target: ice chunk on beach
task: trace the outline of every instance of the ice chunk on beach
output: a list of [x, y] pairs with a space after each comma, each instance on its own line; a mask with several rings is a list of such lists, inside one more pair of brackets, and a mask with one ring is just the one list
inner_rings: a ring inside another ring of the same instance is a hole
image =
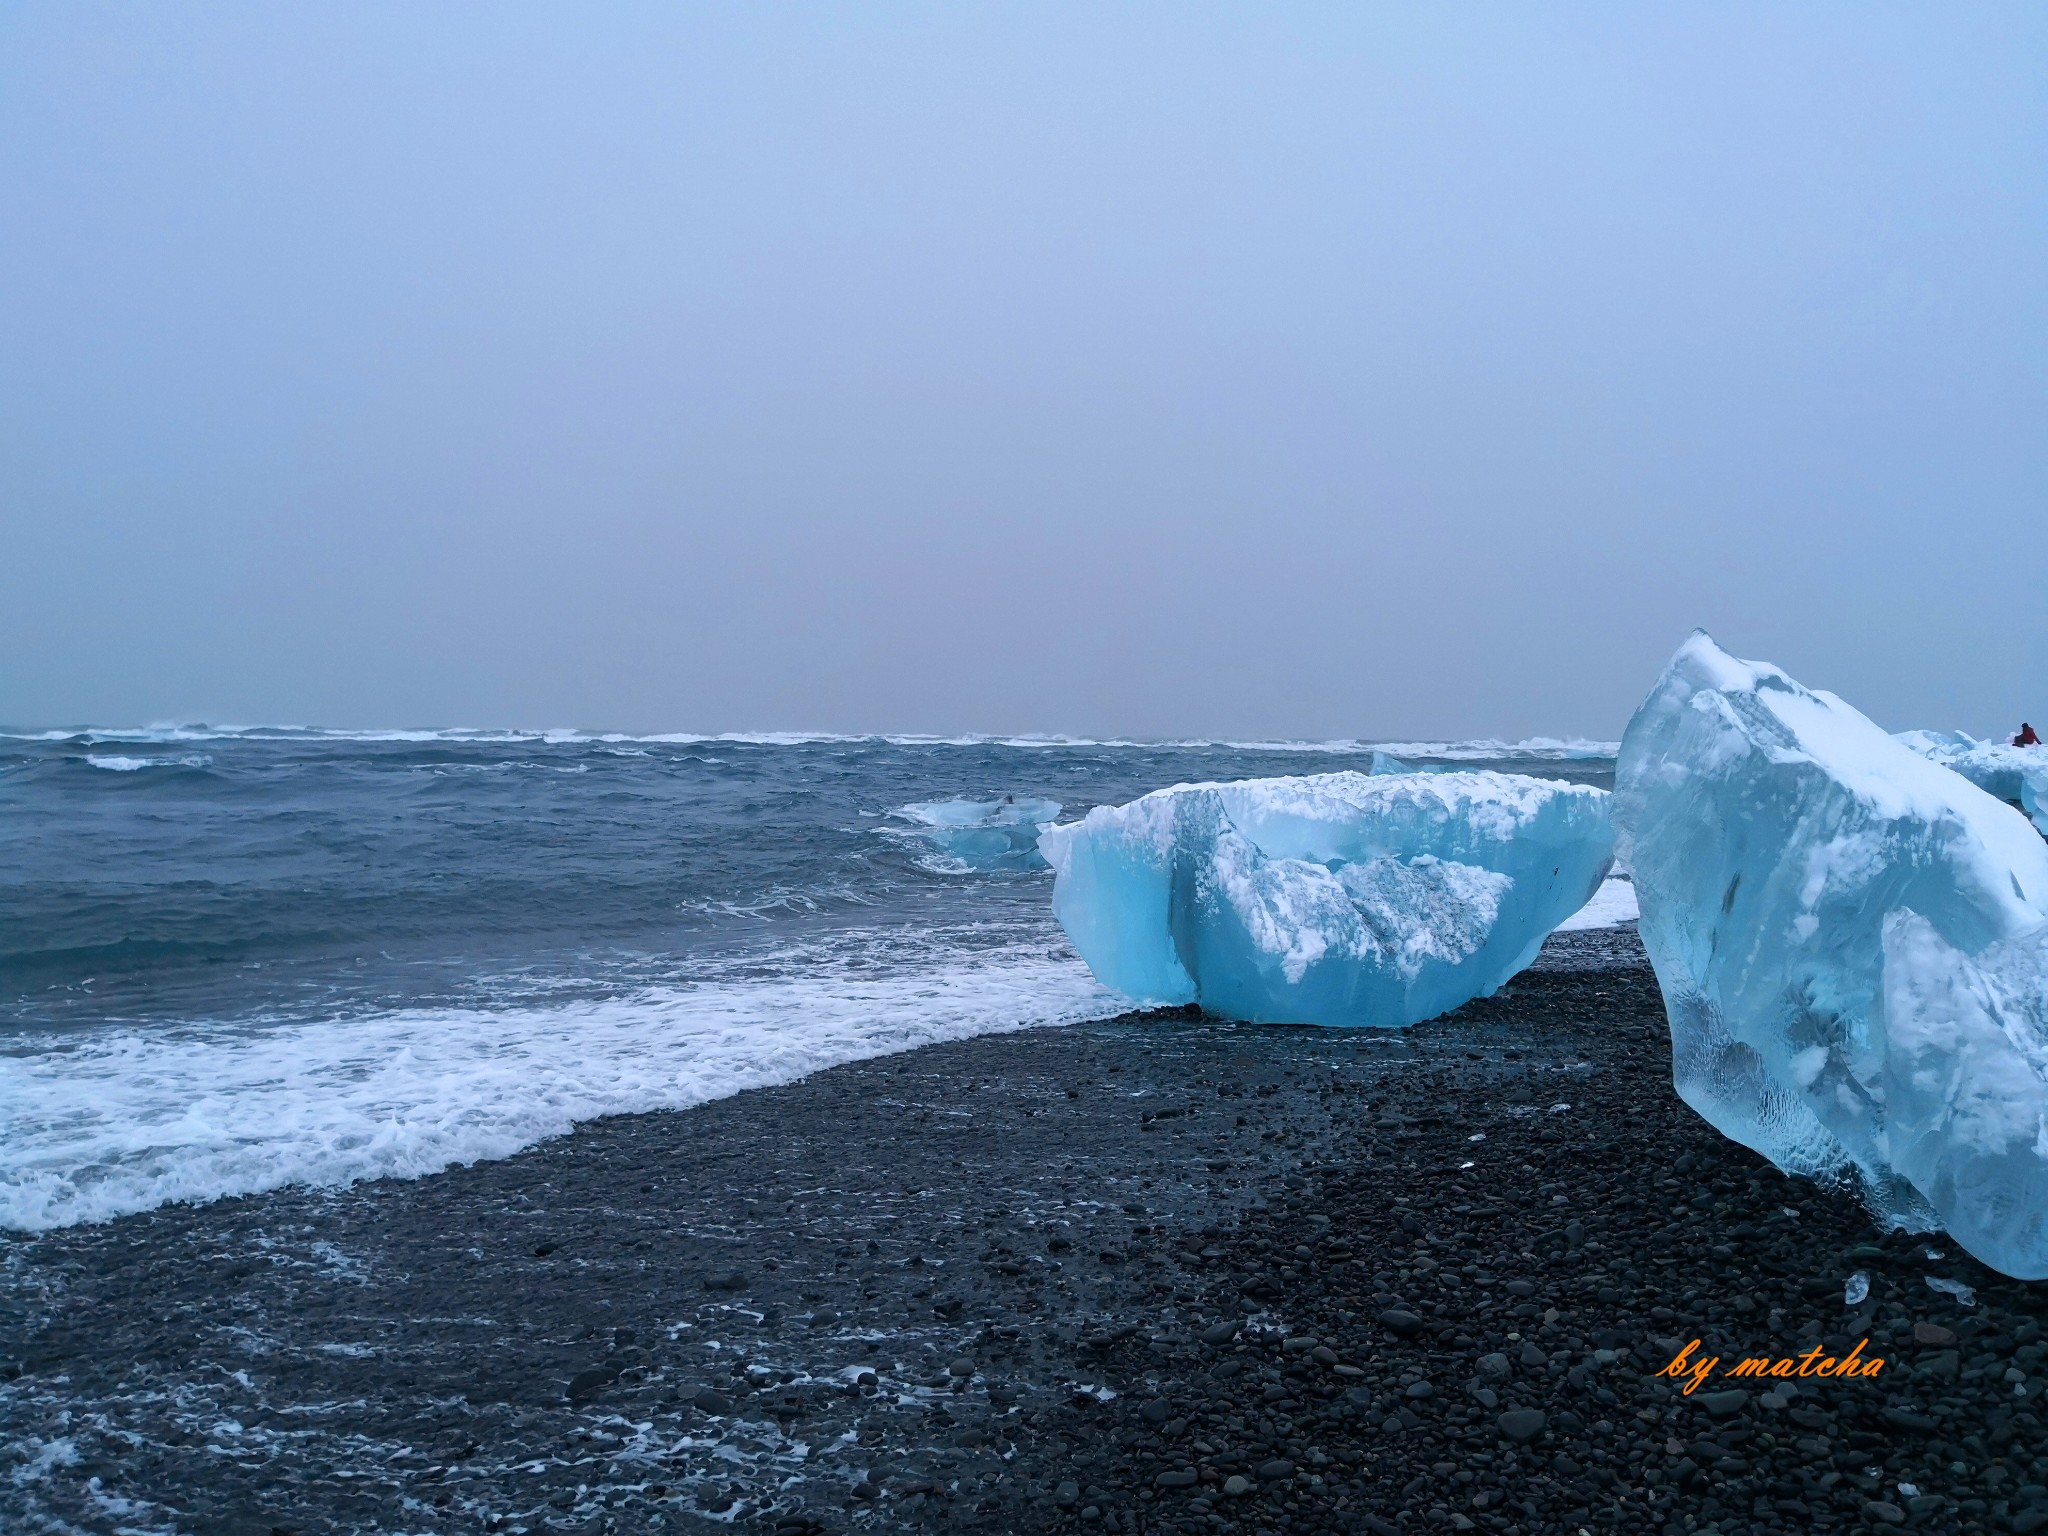
[[1941, 1225], [1983, 1262], [2020, 1278], [2048, 1278], [2048, 844], [1988, 793], [1888, 735], [1837, 697], [1808, 690], [1772, 666], [1735, 659], [1699, 633], [1683, 646], [1627, 729], [1617, 765], [1615, 816], [1641, 908], [1640, 932], [1665, 993], [1678, 1093], [1716, 1127], [1790, 1172], [1824, 1180], [1853, 1175], [1880, 1222], [1913, 1231]]
[[1057, 819], [1062, 805], [1051, 800], [1006, 796], [999, 800], [952, 800], [914, 803], [900, 808], [893, 814], [911, 823], [917, 833], [950, 860], [970, 871], [987, 872], [1045, 867], [1037, 847], [1041, 828]]
[[1054, 912], [1099, 981], [1137, 1001], [1156, 1004], [1197, 1003], [1213, 1013], [1252, 1021], [1404, 1027], [1490, 993], [1531, 961], [1546, 936], [1597, 892], [1610, 863], [1613, 839], [1605, 791], [1490, 771], [1378, 776], [1343, 773], [1178, 786], [1044, 830], [1039, 846], [1056, 872]]
[[2021, 808], [2044, 837], [2048, 835], [2048, 747], [2016, 747], [2005, 743], [1977, 741], [1964, 734], [1910, 731], [1895, 738], [1912, 750], [1956, 772], [1994, 797]]

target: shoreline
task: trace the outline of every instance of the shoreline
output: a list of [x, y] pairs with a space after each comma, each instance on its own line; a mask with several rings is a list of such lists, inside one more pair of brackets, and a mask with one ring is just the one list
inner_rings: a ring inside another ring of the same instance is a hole
[[[1786, 1179], [1700, 1122], [1672, 1093], [1661, 1000], [1630, 928], [1562, 933], [1501, 994], [1405, 1032], [1311, 1031], [1150, 1014], [991, 1035], [853, 1063], [692, 1108], [604, 1119], [504, 1160], [331, 1191], [288, 1189], [0, 1240], [1, 1524], [27, 1531], [785, 1531], [1806, 1530], [1910, 1520], [1916, 1530], [2048, 1530], [2031, 1372], [2048, 1305], [1959, 1255], [1925, 1261], [1926, 1242], [1879, 1235], [1850, 1197]], [[1880, 1375], [1766, 1391], [1716, 1378], [1688, 1397], [1654, 1372], [1694, 1336], [1725, 1358], [1866, 1343]], [[1975, 1307], [1926, 1286], [1929, 1274], [1975, 1287]], [[1859, 1269], [1872, 1290], [1852, 1311], [1841, 1287]]]

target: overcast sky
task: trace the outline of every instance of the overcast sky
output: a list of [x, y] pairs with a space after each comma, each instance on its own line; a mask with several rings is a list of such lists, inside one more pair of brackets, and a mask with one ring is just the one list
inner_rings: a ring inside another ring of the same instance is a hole
[[2003, 728], [2048, 715], [2048, 7], [2025, 5], [924, 4], [63, 4], [0, 7], [0, 721], [29, 726], [156, 720], [1267, 736], [1614, 735], [1692, 626], [1846, 697], [1889, 726]]

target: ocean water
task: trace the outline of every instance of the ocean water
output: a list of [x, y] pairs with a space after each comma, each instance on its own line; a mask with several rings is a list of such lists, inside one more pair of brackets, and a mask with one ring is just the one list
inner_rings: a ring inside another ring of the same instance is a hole
[[[1104, 1016], [1120, 1004], [1094, 983], [1050, 916], [1048, 873], [1027, 868], [968, 869], [906, 807], [952, 798], [1058, 801], [1063, 819], [1173, 782], [1367, 767], [1370, 743], [1174, 743], [790, 737], [630, 737], [445, 731], [362, 733], [184, 728], [0, 736], [0, 1226], [33, 1230], [300, 1182], [415, 1175], [520, 1149], [598, 1115], [685, 1106], [845, 1061], [974, 1034]], [[1603, 743], [1379, 743], [1395, 755], [1611, 784], [1613, 747]], [[1626, 889], [1603, 891], [1582, 922], [1633, 917]]]

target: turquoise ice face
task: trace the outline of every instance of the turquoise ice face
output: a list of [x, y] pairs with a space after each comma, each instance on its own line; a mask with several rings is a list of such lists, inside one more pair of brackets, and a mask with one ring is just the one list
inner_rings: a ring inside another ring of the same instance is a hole
[[1593, 896], [1611, 863], [1613, 839], [1605, 791], [1492, 771], [1403, 775], [1346, 773], [1176, 786], [1044, 831], [1038, 844], [1056, 872], [1054, 911], [1099, 980], [1140, 1002], [1200, 1005], [1209, 1012], [1254, 1021], [1402, 1028], [1492, 992], [1531, 960], [1547, 934]]
[[1615, 817], [1641, 910], [1640, 931], [1666, 996], [1678, 1093], [1717, 1128], [1793, 1173], [1824, 1179], [1852, 1173], [1880, 1222], [1913, 1230], [1942, 1226], [1985, 1263], [2024, 1278], [2048, 1277], [2048, 848], [2023, 816], [1935, 759], [1970, 756], [1974, 745], [1949, 738], [1894, 739], [1834, 695], [1809, 691], [1772, 666], [1738, 660], [1698, 633], [1682, 647], [1628, 727], [1617, 763]]

